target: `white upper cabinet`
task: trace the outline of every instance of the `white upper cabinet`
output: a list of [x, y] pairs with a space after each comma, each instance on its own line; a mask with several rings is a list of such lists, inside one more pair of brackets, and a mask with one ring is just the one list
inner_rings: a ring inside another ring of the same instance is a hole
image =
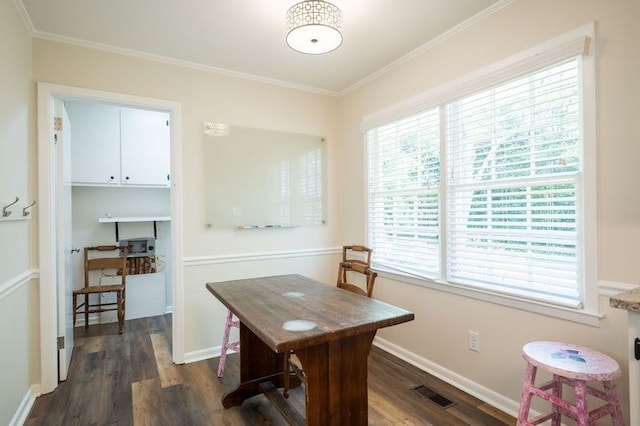
[[169, 113], [132, 109], [99, 104], [68, 102], [66, 106], [71, 122], [72, 183], [76, 185], [99, 186], [139, 186], [168, 187], [170, 182], [170, 138]]
[[170, 138], [169, 113], [131, 109], [121, 109], [121, 182], [125, 185], [152, 185], [169, 186], [170, 168]]
[[65, 104], [71, 125], [71, 174], [73, 183], [92, 185], [117, 185], [120, 180], [120, 111], [118, 107], [96, 104], [74, 103], [69, 102]]

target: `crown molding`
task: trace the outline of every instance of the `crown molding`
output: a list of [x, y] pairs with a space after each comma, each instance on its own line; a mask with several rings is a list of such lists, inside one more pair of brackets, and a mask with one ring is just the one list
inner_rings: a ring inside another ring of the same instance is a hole
[[500, 0], [491, 6], [451, 28], [445, 32], [392, 62], [375, 72], [339, 92], [339, 96], [344, 96], [352, 92], [398, 67], [403, 64], [420, 55], [441, 44], [450, 38], [464, 31], [475, 24], [481, 21], [517, 0]]

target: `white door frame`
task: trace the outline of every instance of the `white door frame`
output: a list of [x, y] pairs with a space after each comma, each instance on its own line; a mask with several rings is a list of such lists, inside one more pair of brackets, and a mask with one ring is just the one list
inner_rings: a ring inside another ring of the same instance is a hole
[[38, 188], [39, 208], [38, 212], [39, 238], [40, 321], [41, 367], [41, 393], [49, 393], [58, 386], [57, 337], [57, 325], [56, 258], [54, 189], [53, 163], [55, 152], [52, 141], [53, 129], [53, 117], [52, 102], [53, 98], [84, 100], [117, 104], [126, 106], [159, 109], [169, 111], [171, 119], [171, 182], [172, 296], [172, 332], [173, 362], [179, 364], [184, 363], [184, 287], [182, 262], [183, 256], [183, 213], [182, 198], [183, 190], [182, 177], [181, 104], [176, 102], [39, 82], [37, 88]]

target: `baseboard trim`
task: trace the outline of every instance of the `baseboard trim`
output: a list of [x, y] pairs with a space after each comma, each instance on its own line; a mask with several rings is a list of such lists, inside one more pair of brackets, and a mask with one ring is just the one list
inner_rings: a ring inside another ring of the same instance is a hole
[[29, 270], [25, 271], [6, 282], [0, 285], [0, 301], [7, 297], [12, 293], [22, 286], [26, 284], [33, 279], [38, 278], [39, 274], [38, 270], [34, 269]]
[[380, 337], [375, 337], [373, 344], [377, 347], [442, 380], [508, 414], [517, 418], [519, 407], [519, 401], [512, 400], [458, 374], [413, 353]]
[[[184, 360], [185, 363], [191, 363], [218, 357], [220, 357], [221, 345], [212, 347], [196, 351], [185, 353]], [[230, 350], [226, 353], [234, 353], [234, 351]]]
[[36, 399], [40, 394], [40, 385], [32, 385], [28, 390], [22, 400], [18, 408], [18, 409], [9, 423], [9, 426], [22, 426], [26, 421], [34, 404]]
[[332, 255], [341, 253], [342, 247], [332, 247], [328, 248], [308, 249], [265, 252], [209, 256], [191, 257], [183, 257], [183, 266], [187, 267], [207, 265], [218, 264], [224, 264], [238, 262], [242, 262], [259, 261], [281, 259], [327, 255]]

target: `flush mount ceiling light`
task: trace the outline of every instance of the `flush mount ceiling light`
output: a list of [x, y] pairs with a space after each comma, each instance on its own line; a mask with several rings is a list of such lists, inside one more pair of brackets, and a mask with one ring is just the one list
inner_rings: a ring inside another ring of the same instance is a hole
[[309, 54], [322, 54], [330, 52], [338, 48], [342, 43], [342, 14], [339, 8], [329, 2], [318, 0], [306, 0], [292, 6], [288, 11], [286, 17], [287, 31], [286, 42], [293, 49], [299, 52]]
[[205, 122], [203, 125], [203, 134], [210, 136], [225, 136], [229, 134], [229, 125], [224, 123], [209, 122]]

